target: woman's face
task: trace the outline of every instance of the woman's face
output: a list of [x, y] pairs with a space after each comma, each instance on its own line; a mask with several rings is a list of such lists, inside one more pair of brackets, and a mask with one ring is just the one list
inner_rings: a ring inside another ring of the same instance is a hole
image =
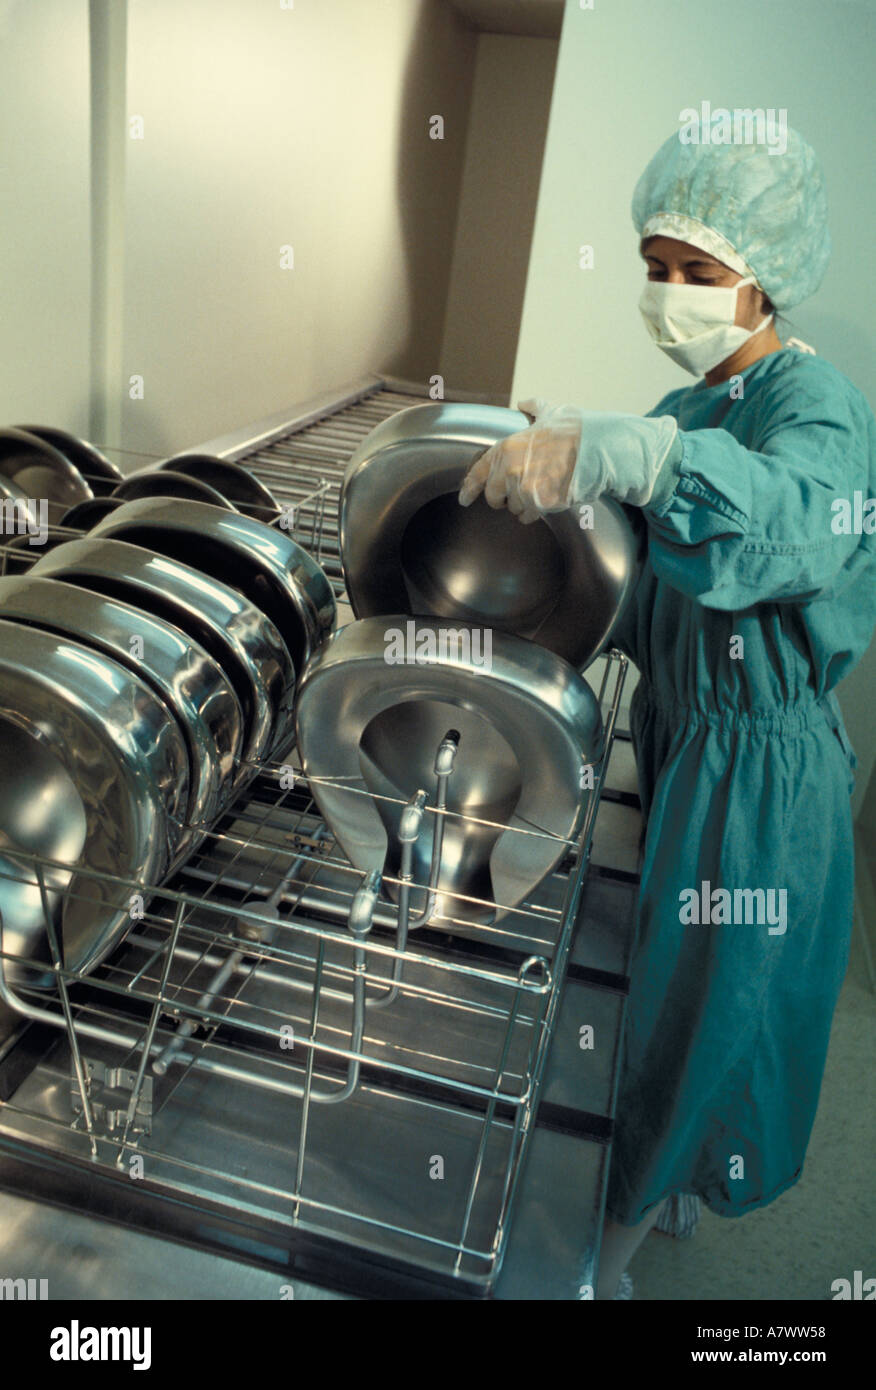
[[[647, 265], [648, 280], [677, 284], [686, 284], [720, 288], [731, 288], [744, 278], [704, 251], [690, 244], [664, 236], [653, 236], [642, 242], [641, 253]], [[755, 285], [746, 285], [737, 296], [736, 324], [752, 330], [761, 322], [765, 312], [763, 305], [764, 295]]]

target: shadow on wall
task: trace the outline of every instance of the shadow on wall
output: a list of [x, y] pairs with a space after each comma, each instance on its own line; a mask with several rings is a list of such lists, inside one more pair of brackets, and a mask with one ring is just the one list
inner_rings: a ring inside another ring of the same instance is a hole
[[[402, 246], [407, 268], [406, 293], [411, 312], [404, 344], [381, 365], [389, 374], [426, 382], [440, 372], [449, 391], [507, 405], [512, 387], [559, 44], [557, 38], [533, 31], [483, 32], [467, 28], [449, 5], [428, 2], [423, 5], [403, 78], [397, 180]], [[431, 139], [430, 126], [436, 116], [444, 117], [443, 139]]]
[[[409, 314], [405, 343], [375, 369], [394, 376], [425, 383], [439, 368], [474, 83], [478, 35], [442, 0], [419, 0], [420, 15], [406, 64], [399, 111], [397, 193], [406, 267]], [[436, 115], [444, 119], [444, 139], [430, 138], [430, 121]]]

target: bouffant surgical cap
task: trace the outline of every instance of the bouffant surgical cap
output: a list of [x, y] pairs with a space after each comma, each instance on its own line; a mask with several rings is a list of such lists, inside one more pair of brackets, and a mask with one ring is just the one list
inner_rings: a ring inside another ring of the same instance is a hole
[[633, 196], [632, 217], [640, 239], [661, 235], [683, 240], [709, 252], [739, 274], [753, 276], [778, 310], [792, 308], [814, 293], [823, 280], [831, 250], [824, 176], [814, 152], [798, 133], [784, 126], [781, 141], [761, 138], [771, 127], [750, 118], [764, 112], [730, 112], [690, 122], [661, 146], [639, 180]]

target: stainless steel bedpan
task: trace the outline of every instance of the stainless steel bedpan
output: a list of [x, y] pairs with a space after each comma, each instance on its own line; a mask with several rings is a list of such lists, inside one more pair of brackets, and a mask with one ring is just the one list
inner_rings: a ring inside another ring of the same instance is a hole
[[641, 542], [625, 509], [608, 497], [593, 504], [593, 528], [583, 529], [578, 511], [554, 514], [525, 527], [506, 509], [491, 509], [481, 496], [467, 509], [458, 504], [458, 489], [469, 467], [486, 448], [529, 425], [526, 415], [509, 409], [471, 404], [439, 403], [412, 407], [388, 418], [369, 434], [349, 460], [340, 501], [340, 547], [350, 603], [357, 618], [397, 611], [471, 622], [528, 638], [582, 669], [605, 645], [637, 577]]
[[194, 567], [240, 591], [272, 620], [287, 646], [298, 672], [335, 624], [336, 604], [331, 586], [320, 565], [284, 533], [238, 513], [193, 501], [144, 498], [128, 503], [100, 521], [90, 534], [129, 540]]
[[0, 575], [15, 576], [27, 574], [32, 568], [37, 560], [65, 542], [65, 537], [56, 532], [47, 535], [41, 544], [33, 545], [30, 536], [22, 534], [4, 540], [2, 556], [0, 554]]
[[93, 492], [75, 465], [63, 454], [42, 438], [19, 429], [1, 429], [0, 434], [0, 473], [17, 484], [30, 499], [47, 501], [48, 521], [53, 524], [58, 522], [65, 512], [74, 504], [92, 498]]
[[95, 497], [111, 492], [116, 483], [122, 480], [122, 472], [92, 444], [60, 428], [40, 425], [21, 425], [16, 427], [49, 443], [73, 464], [88, 484]]
[[31, 967], [0, 958], [9, 984], [52, 985], [51, 957], [34, 863], [15, 858], [12, 851], [59, 861], [59, 867], [45, 869], [48, 907], [58, 934], [65, 967], [86, 971], [101, 961], [131, 926], [130, 904], [136, 890], [113, 879], [94, 879], [82, 872], [87, 869], [152, 886], [165, 875], [174, 853], [173, 825], [185, 813], [189, 757], [180, 727], [144, 680], [100, 653], [57, 635], [0, 620], [0, 842], [0, 950], [32, 961]]
[[[469, 628], [399, 615], [361, 620], [340, 629], [316, 654], [300, 680], [297, 716], [299, 749], [312, 792], [329, 826], [356, 868], [397, 877], [402, 864], [398, 835], [403, 805], [423, 788], [434, 805], [436, 752], [451, 729], [460, 736], [449, 783], [435, 918], [488, 924], [525, 899], [562, 856], [581, 827], [580, 768], [602, 754], [603, 729], [597, 700], [586, 681], [565, 661], [540, 646], [514, 636]], [[413, 876], [416, 885], [428, 884], [436, 816], [426, 813], [415, 848]], [[399, 632], [410, 660], [397, 662]], [[417, 891], [414, 910], [422, 909], [425, 894]], [[392, 897], [398, 888], [385, 884]]]
[[207, 454], [189, 453], [172, 457], [158, 465], [158, 470], [171, 470], [203, 481], [215, 488], [233, 503], [238, 510], [268, 524], [282, 515], [282, 510], [270, 490], [245, 468], [238, 464]]
[[0, 472], [0, 503], [2, 522], [0, 529], [0, 543], [6, 543], [18, 534], [31, 536], [39, 525], [38, 499], [31, 497], [12, 479]]
[[225, 671], [240, 703], [244, 718], [243, 777], [247, 764], [260, 762], [288, 739], [291, 728], [296, 674], [288, 649], [273, 624], [255, 605], [231, 588], [178, 561], [121, 540], [90, 536], [60, 546], [39, 560], [30, 574], [53, 577], [83, 589], [114, 596], [173, 624], [206, 651]]
[[239, 703], [222, 668], [197, 644], [177, 628], [129, 604], [94, 592], [82, 591], [54, 579], [26, 576], [0, 580], [0, 619], [22, 623], [62, 635], [105, 654], [136, 673], [152, 688], [180, 725], [189, 750], [189, 797], [176, 845], [177, 856], [183, 858], [215, 820], [231, 797], [242, 754], [243, 716]]
[[123, 499], [110, 496], [98, 496], [93, 499], [75, 505], [61, 518], [60, 527], [72, 530], [87, 532], [102, 518], [123, 505]]
[[125, 501], [146, 497], [179, 498], [199, 501], [231, 510], [237, 510], [232, 502], [215, 487], [202, 479], [160, 468], [149, 468], [129, 475], [115, 487], [113, 497]]

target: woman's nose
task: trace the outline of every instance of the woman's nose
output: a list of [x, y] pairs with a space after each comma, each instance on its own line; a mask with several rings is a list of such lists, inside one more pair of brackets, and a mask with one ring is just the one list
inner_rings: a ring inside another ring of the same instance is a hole
[[666, 277], [668, 283], [679, 284], [685, 284], [685, 274], [682, 268], [669, 269]]

